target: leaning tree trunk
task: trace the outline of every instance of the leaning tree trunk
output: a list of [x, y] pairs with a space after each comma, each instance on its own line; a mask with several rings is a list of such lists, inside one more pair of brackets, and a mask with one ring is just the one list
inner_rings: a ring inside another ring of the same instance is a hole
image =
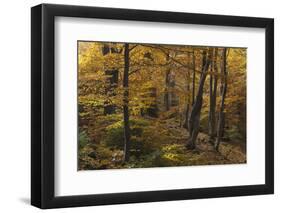
[[124, 160], [125, 162], [129, 160], [130, 142], [130, 135], [129, 116], [129, 65], [129, 44], [126, 43], [124, 46], [124, 67], [123, 86], [124, 90], [123, 99], [123, 109], [124, 129]]
[[216, 105], [217, 87], [217, 48], [214, 48], [214, 51], [212, 63], [212, 71], [210, 76], [210, 80], [209, 99], [210, 103], [209, 104], [209, 134], [211, 141], [213, 141], [215, 136], [216, 116]]
[[224, 126], [225, 118], [225, 114], [224, 110], [225, 106], [225, 100], [227, 89], [227, 72], [226, 65], [227, 67], [226, 60], [226, 56], [227, 48], [224, 48], [222, 54], [221, 74], [222, 75], [221, 79], [222, 83], [222, 90], [220, 108], [219, 113], [218, 117], [219, 115], [217, 130], [217, 137], [215, 145], [215, 149], [218, 151], [221, 140], [222, 135]]
[[186, 147], [189, 149], [193, 149], [197, 148], [195, 143], [199, 132], [200, 118], [201, 111], [202, 107], [203, 97], [203, 89], [207, 74], [207, 71], [210, 63], [209, 56], [211, 54], [208, 54], [208, 58], [207, 59], [207, 54], [205, 50], [204, 49], [203, 54], [202, 67], [199, 85], [196, 97], [194, 101], [194, 105], [193, 105], [189, 119], [189, 138], [187, 142]]

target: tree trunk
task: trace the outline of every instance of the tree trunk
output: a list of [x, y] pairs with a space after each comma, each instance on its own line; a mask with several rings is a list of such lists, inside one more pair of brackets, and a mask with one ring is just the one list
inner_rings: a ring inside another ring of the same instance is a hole
[[212, 63], [212, 72], [210, 76], [210, 92], [209, 114], [209, 135], [212, 142], [215, 136], [216, 116], [216, 105], [217, 87], [217, 48], [215, 48], [214, 51]]
[[213, 97], [212, 99], [213, 93], [213, 73], [212, 75], [213, 69], [213, 62], [212, 60], [211, 71], [209, 78], [209, 106], [208, 123], [209, 130], [209, 134], [212, 138], [212, 129], [213, 127], [212, 128], [213, 121], [212, 123], [213, 118], [212, 118], [213, 116], [212, 111], [214, 107], [213, 104]]
[[[191, 104], [190, 101], [191, 94], [190, 87], [190, 71], [191, 70], [187, 69], [187, 79], [186, 86], [187, 92], [186, 105], [185, 118], [184, 122], [183, 127], [187, 129], [189, 128], [188, 121], [189, 117], [190, 105]], [[187, 64], [191, 63], [190, 62], [190, 57], [188, 52], [187, 59]]]
[[[116, 106], [110, 102], [110, 98], [116, 95], [115, 90], [118, 84], [118, 69], [114, 69], [108, 70], [110, 69], [105, 69], [105, 75], [107, 76], [106, 81], [105, 89], [105, 93], [109, 98], [109, 100], [106, 100], [104, 103], [104, 115], [113, 114], [114, 114], [116, 110]], [[104, 55], [106, 55], [110, 53], [110, 50], [109, 45], [107, 45], [105, 44], [102, 49], [103, 56]]]
[[195, 96], [195, 82], [196, 74], [195, 70], [196, 66], [195, 61], [195, 53], [193, 50], [193, 55], [192, 59], [193, 61], [192, 65], [193, 69], [193, 76], [192, 91], [192, 106], [194, 104]]
[[189, 119], [189, 132], [190, 134], [186, 146], [189, 149], [193, 149], [197, 148], [195, 143], [199, 132], [200, 118], [201, 111], [203, 99], [203, 89], [207, 74], [207, 71], [210, 63], [209, 56], [211, 54], [208, 54], [208, 58], [207, 59], [207, 54], [205, 50], [203, 52], [202, 68], [201, 73], [198, 90], [197, 93], [191, 112]]
[[166, 71], [165, 80], [165, 89], [164, 100], [165, 110], [168, 111], [170, 110], [171, 101], [170, 98], [170, 69], [169, 67]]
[[129, 57], [129, 45], [130, 44], [126, 43], [124, 45], [124, 69], [123, 86], [124, 90], [123, 99], [123, 108], [124, 128], [124, 160], [126, 163], [129, 159], [130, 151], [130, 135], [129, 116], [129, 68], [130, 64]]
[[109, 98], [109, 100], [106, 100], [104, 103], [104, 115], [113, 114], [116, 112], [116, 106], [110, 102], [110, 98], [111, 98], [116, 95], [115, 90], [117, 86], [118, 82], [118, 70], [116, 69], [114, 70], [105, 70], [105, 74], [107, 77], [106, 81], [106, 85], [105, 92], [106, 94]]
[[185, 117], [184, 120], [185, 118], [183, 125], [184, 128], [188, 130], [189, 128], [188, 122], [189, 116], [190, 106], [191, 105], [187, 104], [185, 113]]
[[150, 117], [158, 118], [156, 117], [158, 117], [158, 113], [157, 98], [157, 88], [155, 87], [152, 87], [148, 88], [148, 94], [147, 94], [151, 99], [151, 103], [150, 103], [148, 108], [146, 110], [146, 114]]
[[222, 54], [221, 74], [222, 75], [221, 79], [222, 85], [221, 103], [220, 104], [219, 116], [217, 130], [217, 137], [215, 145], [215, 149], [218, 151], [222, 135], [224, 126], [225, 118], [224, 108], [225, 100], [227, 89], [227, 72], [226, 65], [227, 67], [226, 60], [226, 56], [227, 48], [224, 48]]

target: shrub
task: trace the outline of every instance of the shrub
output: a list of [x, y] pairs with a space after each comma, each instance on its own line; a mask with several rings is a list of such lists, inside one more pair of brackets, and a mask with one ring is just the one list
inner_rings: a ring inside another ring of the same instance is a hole
[[208, 133], [208, 123], [209, 119], [208, 114], [207, 112], [203, 112], [201, 113], [200, 122], [200, 131], [207, 133]]
[[86, 132], [87, 131], [82, 131], [80, 132], [79, 130], [79, 147], [80, 149], [86, 146], [89, 142], [89, 138]]
[[243, 140], [243, 137], [239, 131], [238, 127], [234, 126], [230, 127], [229, 129], [225, 130], [226, 136], [228, 136], [231, 140], [235, 141], [239, 141]]
[[95, 145], [91, 144], [88, 144], [79, 150], [79, 170], [104, 169], [119, 168], [122, 164], [123, 155], [123, 151], [119, 150], [111, 150], [111, 149], [100, 144]]
[[[133, 155], [139, 156], [140, 155], [149, 152], [153, 150], [153, 145], [149, 139], [151, 135], [151, 126], [149, 121], [142, 119], [134, 119], [134, 118], [130, 120], [131, 137], [130, 139], [131, 145], [130, 149]], [[123, 149], [124, 145], [124, 125], [123, 121], [119, 121], [114, 123], [106, 128], [106, 135], [103, 140], [103, 143], [107, 146], [117, 149]]]

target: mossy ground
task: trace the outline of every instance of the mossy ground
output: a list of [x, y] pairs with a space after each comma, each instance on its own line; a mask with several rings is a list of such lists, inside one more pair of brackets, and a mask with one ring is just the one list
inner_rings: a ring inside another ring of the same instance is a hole
[[130, 122], [131, 130], [131, 153], [130, 160], [124, 164], [123, 159], [123, 123], [120, 115], [102, 117], [99, 122], [91, 119], [88, 125], [92, 128], [83, 129], [80, 134], [79, 165], [79, 170], [106, 169], [129, 168], [171, 167], [176, 166], [214, 165], [223, 164], [234, 164], [246, 162], [246, 151], [243, 144], [239, 143], [222, 141], [218, 151], [215, 150], [206, 133], [199, 133], [197, 140], [197, 144], [196, 149], [192, 150], [186, 149], [185, 145], [188, 138], [188, 134], [187, 130], [181, 127], [176, 117], [169, 118], [165, 117], [161, 119], [143, 118], [132, 117]]

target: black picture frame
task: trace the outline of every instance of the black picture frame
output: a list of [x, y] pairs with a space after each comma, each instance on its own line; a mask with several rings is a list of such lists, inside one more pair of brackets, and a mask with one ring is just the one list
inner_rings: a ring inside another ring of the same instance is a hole
[[[50, 208], [71, 207], [97, 205], [131, 203], [175, 200], [237, 196], [268, 194], [274, 193], [274, 20], [269, 18], [262, 18], [231, 16], [200, 14], [156, 11], [105, 8], [99, 7], [73, 6], [46, 4], [42, 4], [31, 8], [31, 113], [31, 204], [37, 207], [45, 209]], [[64, 196], [56, 197], [54, 194], [55, 185], [54, 156], [55, 107], [54, 62], [55, 57], [54, 36], [54, 21], [57, 16], [70, 17], [93, 18], [120, 20], [125, 20], [170, 23], [195, 24], [206, 25], [231, 26], [257, 28], [261, 28], [265, 29], [266, 35], [265, 62], [265, 86], [266, 100], [265, 113], [266, 117], [265, 140], [265, 184], [257, 185], [231, 186], [207, 188], [185, 189], [120, 193], [105, 194]]]

